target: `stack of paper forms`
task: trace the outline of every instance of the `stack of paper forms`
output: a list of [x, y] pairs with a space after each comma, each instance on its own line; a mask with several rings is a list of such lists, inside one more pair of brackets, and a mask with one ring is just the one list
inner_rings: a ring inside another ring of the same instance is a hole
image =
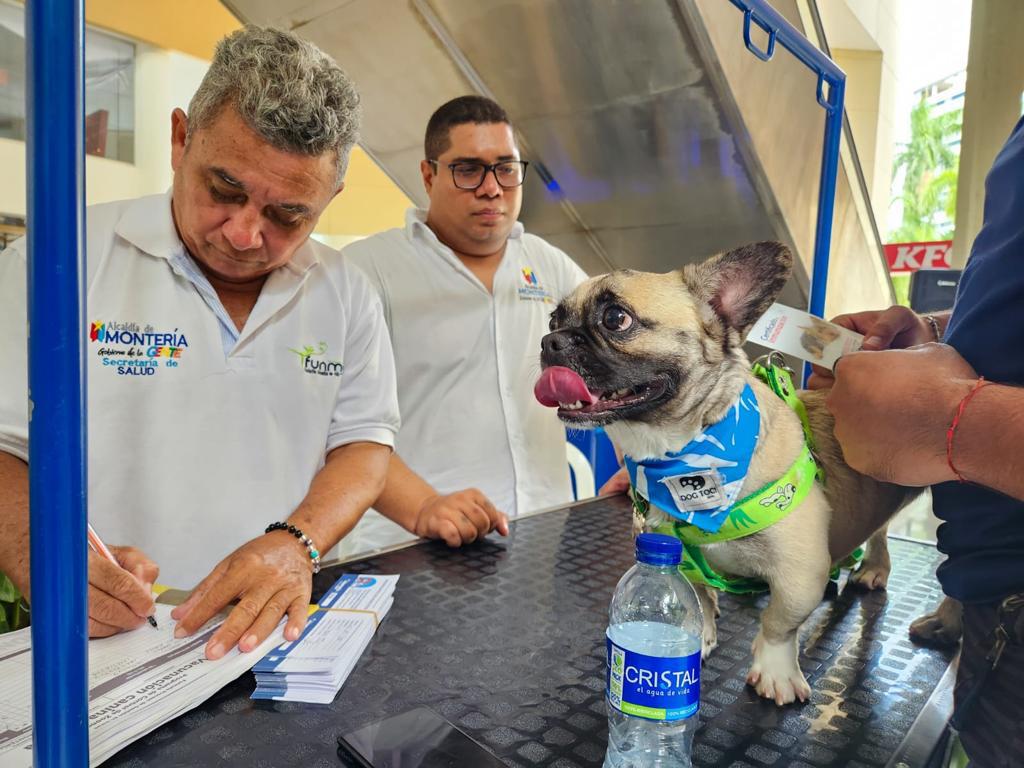
[[252, 698], [317, 703], [330, 703], [343, 685], [393, 603], [393, 596], [398, 576], [344, 574], [330, 589], [310, 616], [303, 634], [295, 642], [286, 642], [270, 652], [252, 668], [258, 683]]

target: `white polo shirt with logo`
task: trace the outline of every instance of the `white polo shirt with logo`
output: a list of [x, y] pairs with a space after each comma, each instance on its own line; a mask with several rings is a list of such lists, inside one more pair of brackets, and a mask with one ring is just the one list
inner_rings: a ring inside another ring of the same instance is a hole
[[[540, 341], [549, 330], [549, 316], [559, 301], [588, 277], [566, 254], [515, 224], [494, 279], [493, 295], [425, 224], [426, 211], [409, 209], [404, 229], [393, 229], [348, 245], [342, 256], [365, 271], [381, 299], [395, 354], [402, 425], [396, 444], [396, 453], [416, 472], [443, 494], [475, 486], [510, 516], [572, 500], [565, 446], [565, 431], [554, 410], [539, 405], [532, 394], [539, 371]], [[401, 528], [369, 511], [357, 530], [361, 546], [381, 546], [409, 537]]]
[[[328, 451], [361, 440], [391, 446], [399, 426], [393, 360], [378, 297], [359, 271], [345, 265], [337, 252], [308, 240], [287, 264], [270, 274], [243, 330], [225, 329], [226, 312], [185, 251], [173, 224], [169, 194], [91, 207], [87, 214], [88, 297], [86, 326], [81, 330], [87, 344], [89, 518], [108, 543], [138, 546], [159, 564], [161, 582], [189, 589], [236, 547], [261, 534], [269, 523], [285, 519], [304, 498]], [[28, 460], [25, 239], [0, 254], [0, 312], [5, 330], [0, 336], [0, 450]]]

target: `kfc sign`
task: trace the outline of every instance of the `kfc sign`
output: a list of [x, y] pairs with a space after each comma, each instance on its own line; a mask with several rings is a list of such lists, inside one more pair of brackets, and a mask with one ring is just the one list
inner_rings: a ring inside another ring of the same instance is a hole
[[930, 242], [885, 244], [884, 248], [890, 271], [894, 273], [911, 272], [921, 269], [951, 269], [950, 261], [952, 241], [933, 241]]

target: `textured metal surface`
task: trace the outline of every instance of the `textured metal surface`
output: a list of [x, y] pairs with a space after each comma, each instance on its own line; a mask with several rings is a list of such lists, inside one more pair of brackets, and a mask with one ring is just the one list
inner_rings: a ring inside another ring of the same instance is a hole
[[[322, 573], [314, 585], [321, 592], [344, 570], [402, 574], [392, 610], [337, 700], [326, 706], [250, 701], [253, 679], [247, 674], [189, 714], [170, 723], [110, 759], [109, 766], [336, 766], [335, 736], [380, 717], [426, 704], [480, 741], [510, 765], [567, 768], [601, 765], [605, 748], [604, 641], [608, 602], [617, 579], [632, 563], [629, 508], [619, 497], [518, 521], [511, 536], [453, 552], [440, 544], [423, 545]], [[894, 569], [890, 591], [866, 594], [850, 588], [823, 602], [804, 627], [801, 663], [814, 691], [810, 703], [779, 708], [758, 698], [743, 681], [763, 599], [723, 598], [719, 632], [721, 644], [704, 665], [701, 711], [694, 756], [696, 766], [849, 766], [857, 768], [883, 767], [906, 735], [949, 663], [946, 652], [913, 647], [906, 638], [909, 621], [939, 602], [933, 572], [939, 558], [933, 547], [904, 541], [892, 541]]]
[[[419, 170], [424, 126], [431, 112], [448, 98], [477, 91], [494, 97], [509, 111], [524, 143], [524, 153], [539, 172], [527, 175], [522, 219], [527, 228], [569, 252], [591, 275], [622, 266], [661, 271], [741, 242], [782, 237], [761, 205], [687, 33], [678, 20], [672, 3], [641, 0], [611, 3], [538, 0], [492, 3], [458, 0], [338, 0], [293, 13], [268, 0], [231, 0], [230, 5], [248, 20], [287, 24], [332, 54], [360, 86], [365, 110], [361, 144], [416, 203], [427, 204]], [[404, 51], [403, 65], [392, 72], [395, 49]], [[626, 55], [621, 48], [624, 39], [638, 41]]]
[[955, 660], [948, 668], [911, 728], [888, 762], [887, 768], [908, 768], [908, 766], [922, 766], [926, 768], [943, 768], [946, 764], [945, 757], [949, 750], [949, 740], [952, 732], [948, 726], [954, 707], [953, 694], [958, 665]]
[[[424, 128], [431, 111], [450, 98], [474, 91], [493, 96], [511, 114], [535, 169], [527, 178], [522, 219], [528, 230], [567, 250], [591, 275], [622, 267], [661, 271], [743, 242], [784, 237], [760, 200], [737, 146], [737, 129], [724, 118], [691, 36], [672, 2], [643, 0], [595, 3], [588, 0], [524, 0], [486, 4], [470, 0], [348, 0], [322, 1], [294, 11], [274, 0], [232, 0], [229, 5], [250, 21], [285, 24], [331, 53], [360, 86], [365, 111], [361, 143], [416, 203], [427, 204], [419, 169]], [[398, 49], [404, 63], [399, 72], [389, 72]], [[742, 13], [733, 9], [739, 48]], [[813, 91], [807, 101], [816, 109]]]
[[[816, 93], [816, 76], [793, 57], [777, 52], [770, 62], [763, 62], [745, 51], [732, 3], [721, 0], [678, 0], [681, 11], [695, 7], [698, 14], [690, 24], [696, 40], [710, 51], [703, 54], [709, 76], [719, 81], [715, 87], [723, 108], [731, 114], [730, 124], [744, 126], [739, 133], [752, 148], [753, 161], [746, 163], [769, 190], [761, 198], [773, 201], [804, 264], [808, 267], [816, 221], [818, 186], [815, 182], [820, 167], [824, 113], [810, 93]], [[841, 144], [841, 161], [836, 192], [826, 316], [893, 302], [888, 272], [872, 220], [871, 203], [857, 179], [859, 161], [851, 138]], [[824, 43], [817, 36], [810, 4], [801, 0], [771, 0], [771, 5], [816, 44]], [[765, 47], [764, 33], [754, 30], [755, 43]]]
[[[816, 101], [816, 77], [780, 47], [771, 63], [758, 61], [743, 45], [743, 14], [726, 0], [510, 0], [496, 4], [469, 0], [223, 0], [242, 20], [291, 28], [332, 54], [360, 86], [364, 107], [363, 147], [414, 202], [426, 204], [419, 168], [425, 124], [433, 110], [450, 98], [474, 91], [492, 96], [506, 107], [524, 142], [524, 153], [540, 173], [529, 173], [521, 218], [528, 230], [563, 248], [592, 275], [612, 267], [664, 271], [754, 239], [779, 239], [794, 245], [803, 271], [784, 297], [791, 305], [806, 305], [806, 277], [812, 258], [824, 112]], [[879, 249], [871, 236], [871, 207], [844, 171], [840, 175], [833, 252], [839, 255], [830, 306], [833, 313], [891, 302]], [[773, 0], [773, 5], [799, 30], [804, 31], [796, 0]]]

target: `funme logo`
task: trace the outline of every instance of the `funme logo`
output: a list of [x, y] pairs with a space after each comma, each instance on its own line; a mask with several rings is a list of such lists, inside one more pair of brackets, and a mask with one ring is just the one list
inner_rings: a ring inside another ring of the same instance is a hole
[[339, 361], [331, 361], [319, 358], [327, 353], [327, 342], [321, 341], [316, 347], [307, 344], [300, 349], [288, 349], [300, 357], [303, 370], [311, 375], [334, 376], [342, 376], [344, 365]]

